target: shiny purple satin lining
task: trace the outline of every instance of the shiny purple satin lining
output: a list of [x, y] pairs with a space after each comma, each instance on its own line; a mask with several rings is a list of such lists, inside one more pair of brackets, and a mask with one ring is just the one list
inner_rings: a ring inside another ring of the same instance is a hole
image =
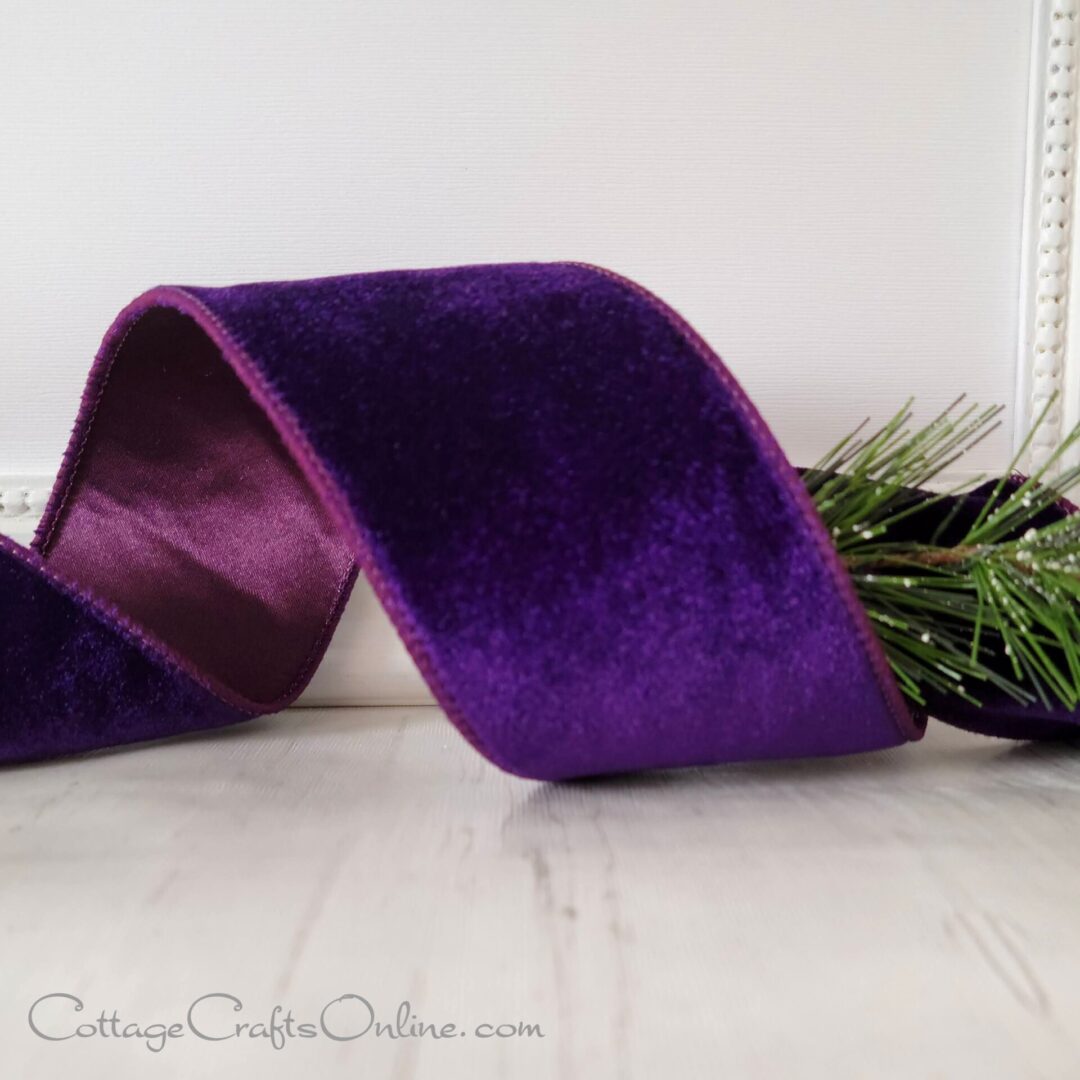
[[186, 314], [160, 307], [141, 314], [99, 372], [100, 388], [86, 418], [67, 482], [38, 541], [50, 568], [113, 604], [204, 675], [231, 688], [239, 697], [264, 706], [288, 699], [311, 671], [355, 576], [355, 561], [349, 546], [265, 414], [201, 328]]

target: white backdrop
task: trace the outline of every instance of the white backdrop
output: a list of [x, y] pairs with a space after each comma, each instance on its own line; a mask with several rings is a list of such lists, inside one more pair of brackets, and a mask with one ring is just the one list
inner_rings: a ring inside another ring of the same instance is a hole
[[[929, 413], [961, 392], [1014, 409], [1019, 357], [1029, 353], [1021, 283], [1030, 268], [1024, 238], [1044, 212], [1032, 194], [1029, 101], [1032, 43], [1032, 0], [463, 0], [231, 0], [63, 0], [47, 3], [0, 2], [0, 526], [25, 537], [61, 455], [90, 358], [114, 313], [135, 294], [159, 282], [208, 284], [466, 262], [572, 258], [609, 265], [655, 289], [694, 322], [735, 371], [797, 462], [809, 461], [865, 414], [889, 413], [913, 392]], [[423, 687], [367, 590], [359, 589], [307, 701], [398, 701], [423, 696]], [[1008, 459], [1013, 435], [1008, 423], [976, 452], [970, 468], [999, 469]], [[1067, 0], [1038, 0], [1045, 17]]]
[[[308, 0], [3, 2], [0, 42], [0, 473], [37, 475], [55, 470], [90, 357], [113, 314], [135, 293], [158, 282], [212, 283], [478, 261], [571, 258], [606, 263], [657, 290], [690, 318], [729, 362], [796, 458], [805, 460], [867, 411], [884, 412], [914, 391], [930, 408], [965, 390], [985, 401], [1011, 399], [1015, 378], [1031, 0], [544, 0]], [[1004, 432], [981, 449], [980, 466], [1002, 462], [1010, 437]]]

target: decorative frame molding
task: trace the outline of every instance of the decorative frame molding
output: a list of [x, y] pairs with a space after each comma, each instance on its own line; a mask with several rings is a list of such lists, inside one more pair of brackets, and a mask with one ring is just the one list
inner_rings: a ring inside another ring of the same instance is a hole
[[0, 532], [24, 543], [29, 542], [46, 505], [53, 483], [53, 478], [49, 476], [8, 476], [0, 475]]
[[1080, 0], [1034, 0], [1029, 93], [1027, 171], [1020, 292], [1019, 347], [1014, 439], [1019, 448], [1038, 416], [1050, 405], [1045, 421], [1034, 436], [1026, 465], [1031, 469], [1042, 467], [1059, 447], [1064, 433], [1080, 420], [1080, 350], [1070, 346], [1069, 326], [1073, 312], [1079, 312], [1076, 281], [1071, 280], [1073, 221], [1078, 194], [1076, 176], [1077, 78], [1078, 42], [1080, 38]]

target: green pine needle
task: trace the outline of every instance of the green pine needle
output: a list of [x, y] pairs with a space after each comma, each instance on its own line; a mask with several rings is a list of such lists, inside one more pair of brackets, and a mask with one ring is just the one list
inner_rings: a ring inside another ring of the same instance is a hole
[[1062, 515], [1058, 502], [1080, 479], [1080, 466], [1065, 467], [1051, 482], [1050, 478], [1080, 439], [1080, 426], [1070, 432], [1046, 464], [1009, 490], [1008, 481], [1054, 401], [1047, 404], [1007, 472], [976, 513], [974, 504], [953, 498], [961, 489], [915, 498], [912, 493], [933, 481], [1000, 425], [1001, 406], [983, 409], [959, 399], [927, 425], [911, 429], [911, 400], [881, 429], [863, 437], [864, 422], [803, 475], [807, 487], [846, 567], [903, 692], [920, 707], [947, 694], [979, 706], [987, 692], [999, 692], [1023, 704], [1080, 706], [1080, 515]]

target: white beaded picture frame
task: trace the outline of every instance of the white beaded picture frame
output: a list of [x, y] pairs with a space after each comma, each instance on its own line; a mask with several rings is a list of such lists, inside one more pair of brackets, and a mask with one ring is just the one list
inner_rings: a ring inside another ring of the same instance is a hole
[[1076, 0], [1040, 0], [1035, 4], [1030, 97], [1026, 211], [1023, 234], [1024, 258], [1020, 292], [1021, 304], [1016, 421], [1016, 443], [1021, 444], [1037, 418], [1047, 412], [1031, 443], [1029, 469], [1043, 466], [1060, 444], [1064, 434], [1080, 421], [1080, 343], [1069, 327], [1080, 324], [1080, 285], [1072, 272], [1075, 210], [1077, 201], [1076, 152], [1078, 41], [1080, 37], [1080, 3]]

